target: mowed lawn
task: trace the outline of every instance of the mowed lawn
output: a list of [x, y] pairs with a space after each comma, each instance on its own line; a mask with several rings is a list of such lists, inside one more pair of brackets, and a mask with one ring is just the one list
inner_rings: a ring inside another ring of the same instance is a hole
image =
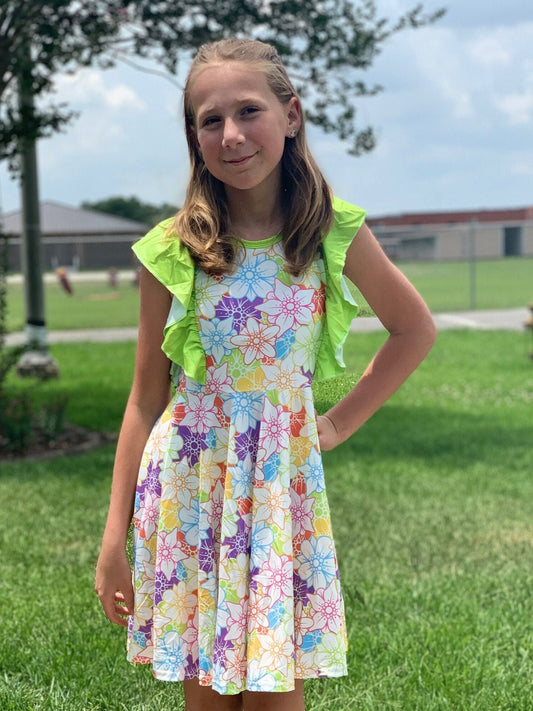
[[[130, 281], [119, 283], [119, 289], [111, 289], [105, 281], [85, 282], [72, 281], [73, 294], [69, 295], [57, 283], [45, 284], [45, 302], [47, 326], [49, 330], [57, 330], [87, 328], [107, 328], [130, 327], [137, 325], [139, 314], [139, 291]], [[9, 284], [7, 291], [7, 311], [6, 326], [8, 332], [21, 331], [24, 327], [25, 320], [24, 287], [19, 284]]]
[[[457, 310], [523, 307], [533, 301], [533, 258], [523, 258], [478, 261], [475, 266], [475, 304], [471, 300], [471, 266], [466, 262], [421, 262], [399, 263], [399, 267], [418, 289], [433, 312]], [[131, 281], [123, 278], [117, 290], [111, 290], [106, 281], [94, 282], [73, 282], [74, 293], [71, 297], [57, 284], [53, 283], [46, 286], [45, 296], [48, 329], [62, 329], [93, 328], [136, 326], [138, 317], [138, 291], [132, 286]], [[21, 331], [25, 320], [24, 311], [24, 294], [22, 285], [9, 285], [8, 293], [7, 331]], [[367, 316], [370, 312], [365, 301], [356, 291], [356, 298], [361, 307], [361, 314]]]
[[[306, 682], [308, 711], [530, 711], [533, 707], [533, 497], [531, 417], [533, 402], [533, 367], [528, 355], [532, 344], [523, 333], [450, 331], [440, 334], [432, 353], [413, 377], [352, 440], [324, 456], [330, 502], [344, 590], [350, 646], [348, 678]], [[106, 623], [92, 589], [93, 571], [106, 512], [114, 448], [108, 446], [88, 455], [41, 462], [1, 464], [0, 487], [3, 514], [0, 538], [1, 561], [0, 708], [5, 711], [52, 710], [168, 711], [183, 708], [180, 686], [152, 680], [149, 668], [133, 668], [124, 659], [124, 631]], [[134, 344], [71, 344], [52, 348], [62, 368], [62, 381], [45, 386], [71, 392], [70, 419], [86, 426], [117, 431], [131, 378]], [[380, 334], [350, 335], [346, 351], [350, 375], [316, 387], [317, 408], [321, 411], [350, 387], [384, 337]]]

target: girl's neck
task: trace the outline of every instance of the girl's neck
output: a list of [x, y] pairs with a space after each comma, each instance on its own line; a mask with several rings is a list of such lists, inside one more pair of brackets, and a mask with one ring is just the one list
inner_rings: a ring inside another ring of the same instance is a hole
[[283, 214], [278, 193], [266, 195], [258, 195], [251, 191], [235, 190], [227, 187], [226, 191], [228, 203], [229, 230], [238, 238], [248, 240], [261, 240], [272, 236], [280, 232], [283, 226]]

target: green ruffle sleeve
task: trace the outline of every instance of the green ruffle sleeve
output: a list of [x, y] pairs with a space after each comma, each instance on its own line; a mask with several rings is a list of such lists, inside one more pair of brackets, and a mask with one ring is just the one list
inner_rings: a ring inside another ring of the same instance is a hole
[[[132, 246], [139, 261], [174, 295], [165, 328], [162, 348], [169, 359], [182, 368], [187, 376], [203, 384], [206, 378], [206, 364], [195, 314], [194, 287], [195, 269], [194, 262], [188, 250], [171, 230], [173, 217], [157, 225], [144, 237]], [[357, 313], [357, 307], [343, 273], [347, 250], [365, 219], [365, 211], [335, 197], [333, 201], [334, 217], [333, 225], [322, 245], [326, 274], [326, 311], [322, 339], [317, 356], [315, 379], [320, 380], [340, 375], [345, 367], [343, 359], [343, 346], [349, 331], [351, 322]]]
[[326, 315], [321, 343], [319, 348], [314, 376], [317, 381], [343, 374], [345, 366], [343, 355], [343, 346], [350, 329], [351, 322], [359, 311], [348, 285], [348, 280], [343, 274], [347, 250], [364, 221], [366, 213], [360, 208], [333, 197], [334, 223], [322, 245], [326, 271]]
[[172, 362], [182, 367], [187, 376], [201, 383], [205, 383], [206, 373], [205, 355], [201, 343], [195, 313], [195, 305], [193, 296], [195, 268], [194, 262], [188, 250], [175, 234], [169, 233], [173, 217], [158, 224], [144, 237], [133, 245], [133, 250], [139, 260], [173, 295], [172, 303], [164, 330], [162, 349]]

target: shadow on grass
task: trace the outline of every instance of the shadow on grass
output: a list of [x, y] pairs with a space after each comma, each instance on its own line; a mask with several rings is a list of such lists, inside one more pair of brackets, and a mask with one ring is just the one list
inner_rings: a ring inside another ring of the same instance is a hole
[[530, 454], [531, 428], [519, 421], [514, 423], [503, 416], [480, 412], [475, 414], [459, 411], [444, 407], [409, 407], [390, 404], [379, 411], [353, 438], [329, 455], [345, 458], [347, 449], [353, 449], [359, 457], [366, 455], [380, 455], [387, 458], [404, 459], [422, 459], [433, 464], [439, 459], [445, 465], [452, 464], [456, 466], [460, 461], [465, 466], [481, 461], [512, 466], [512, 462], [517, 456]]
[[[473, 414], [444, 408], [419, 407], [413, 408], [397, 405], [388, 405], [381, 410], [350, 440], [328, 455], [330, 461], [346, 459], [347, 452], [351, 450], [358, 459], [365, 456], [410, 460], [423, 460], [434, 465], [438, 460], [445, 466], [469, 465], [485, 461], [493, 465], [505, 465], [512, 467], [514, 461], [530, 455], [530, 428], [520, 423], [514, 424], [488, 413]], [[89, 454], [61, 457], [51, 461], [8, 463], [2, 465], [2, 475], [14, 474], [25, 481], [33, 479], [38, 480], [48, 471], [53, 471], [55, 476], [75, 477], [83, 484], [97, 484], [110, 476], [115, 446], [109, 444]]]
[[102, 482], [111, 481], [111, 475], [115, 449], [115, 445], [107, 445], [97, 449], [90, 453], [62, 456], [52, 459], [37, 461], [2, 462], [0, 470], [0, 481], [4, 479], [13, 478], [20, 483], [35, 482], [40, 489], [46, 481], [46, 477], [52, 475], [54, 479], [63, 478], [76, 481], [83, 488], [101, 488]]

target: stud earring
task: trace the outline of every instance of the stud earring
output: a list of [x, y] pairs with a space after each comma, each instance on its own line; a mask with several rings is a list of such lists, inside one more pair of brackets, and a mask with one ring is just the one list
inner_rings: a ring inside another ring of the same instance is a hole
[[292, 138], [296, 137], [297, 133], [298, 133], [298, 129], [297, 128], [293, 128], [290, 132], [289, 136]]

